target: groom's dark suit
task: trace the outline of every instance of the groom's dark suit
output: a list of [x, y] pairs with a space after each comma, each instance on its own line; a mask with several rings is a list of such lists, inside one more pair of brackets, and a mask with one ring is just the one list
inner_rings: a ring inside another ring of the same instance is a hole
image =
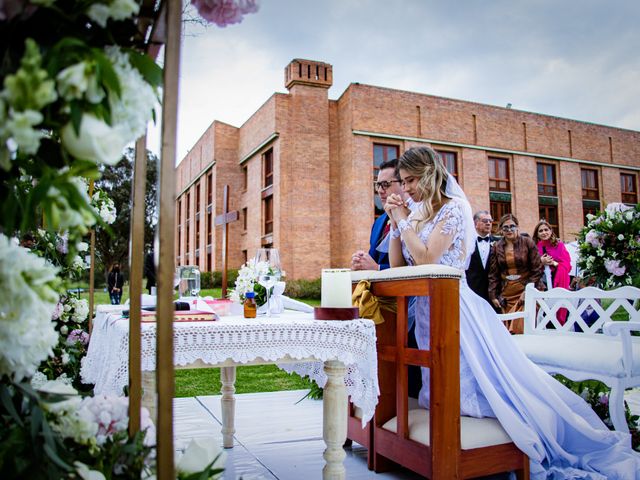
[[380, 242], [384, 237], [384, 231], [388, 221], [388, 215], [384, 213], [377, 218], [372, 227], [370, 238], [370, 247], [369, 254], [376, 263], [380, 266], [380, 270], [388, 269], [390, 265], [388, 253], [381, 252], [376, 249]]
[[[469, 287], [477, 294], [483, 298], [492, 305], [488, 293], [488, 278], [491, 255], [493, 254], [493, 248], [491, 249], [485, 266], [483, 266], [481, 257], [478, 246], [478, 242], [476, 242], [474, 251], [470, 259], [470, 263], [468, 268], [466, 271], [466, 277]], [[490, 243], [495, 242], [499, 238], [490, 235]]]

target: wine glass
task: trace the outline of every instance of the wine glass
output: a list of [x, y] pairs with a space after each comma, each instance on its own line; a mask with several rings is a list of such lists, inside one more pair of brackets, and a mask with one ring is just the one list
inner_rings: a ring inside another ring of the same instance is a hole
[[258, 283], [264, 287], [266, 291], [267, 303], [266, 301], [267, 309], [266, 316], [270, 317], [271, 315], [269, 299], [270, 295], [270, 291], [280, 279], [281, 275], [281, 270], [279, 254], [278, 250], [274, 248], [262, 248], [257, 251], [255, 258], [255, 264], [258, 271]]

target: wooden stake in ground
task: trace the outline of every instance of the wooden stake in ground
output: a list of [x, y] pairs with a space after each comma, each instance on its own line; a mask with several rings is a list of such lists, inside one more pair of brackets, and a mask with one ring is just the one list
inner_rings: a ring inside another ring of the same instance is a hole
[[222, 236], [222, 286], [221, 297], [226, 299], [227, 293], [227, 268], [228, 246], [228, 225], [232, 222], [237, 221], [239, 217], [239, 213], [237, 210], [229, 212], [229, 186], [225, 184], [223, 192], [223, 209], [221, 214], [215, 217], [214, 222], [216, 226], [222, 225], [223, 229]]

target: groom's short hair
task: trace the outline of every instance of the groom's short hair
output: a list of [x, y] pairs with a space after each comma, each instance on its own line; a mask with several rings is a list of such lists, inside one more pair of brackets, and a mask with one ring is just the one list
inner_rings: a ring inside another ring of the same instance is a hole
[[397, 180], [400, 180], [400, 177], [398, 169], [398, 161], [397, 159], [393, 159], [384, 162], [380, 164], [379, 169], [379, 171], [386, 169], [392, 169], [394, 170], [394, 174]]

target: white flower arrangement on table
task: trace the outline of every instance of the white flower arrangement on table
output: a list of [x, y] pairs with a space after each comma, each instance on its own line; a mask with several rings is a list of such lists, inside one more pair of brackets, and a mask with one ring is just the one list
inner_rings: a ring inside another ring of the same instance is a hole
[[[266, 303], [266, 291], [264, 287], [258, 283], [258, 277], [262, 274], [273, 273], [273, 271], [267, 262], [260, 262], [256, 263], [255, 259], [249, 259], [240, 269], [235, 284], [235, 288], [229, 292], [229, 298], [236, 303], [243, 303], [246, 297], [246, 293], [251, 291], [255, 292], [256, 303], [260, 306]], [[281, 276], [285, 277], [285, 272], [281, 270]]]
[[0, 302], [0, 376], [5, 375], [17, 381], [33, 375], [41, 362], [47, 358], [58, 341], [58, 334], [51, 319], [58, 300], [57, 288], [60, 282], [57, 276], [58, 269], [50, 265], [43, 259], [16, 245], [4, 235], [0, 233], [0, 290], [2, 294]]
[[581, 271], [580, 275], [587, 283], [591, 281], [602, 288], [608, 289], [626, 285], [640, 286], [640, 204], [631, 206], [620, 203], [610, 203], [605, 210], [595, 215], [587, 215], [587, 225], [578, 233], [579, 255], [578, 265]]

